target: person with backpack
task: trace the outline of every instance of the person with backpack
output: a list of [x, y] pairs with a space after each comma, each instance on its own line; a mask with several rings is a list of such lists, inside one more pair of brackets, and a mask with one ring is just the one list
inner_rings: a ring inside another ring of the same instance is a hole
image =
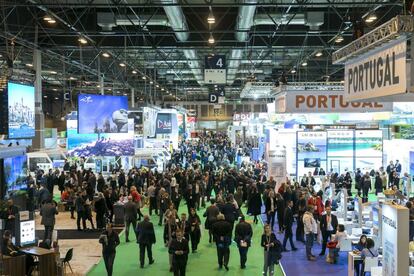
[[261, 238], [261, 245], [264, 249], [264, 257], [263, 276], [268, 276], [266, 275], [273, 276], [274, 274], [274, 264], [278, 265], [280, 260], [282, 256], [281, 254], [282, 250], [282, 245], [273, 232], [270, 225], [266, 224], [264, 227], [264, 232]]

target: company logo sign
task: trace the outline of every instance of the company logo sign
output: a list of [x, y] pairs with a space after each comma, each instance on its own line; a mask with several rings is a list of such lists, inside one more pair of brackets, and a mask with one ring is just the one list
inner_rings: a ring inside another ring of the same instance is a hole
[[158, 115], [157, 113], [156, 126], [156, 133], [159, 134], [168, 134], [172, 132], [172, 114], [168, 113], [159, 113]]

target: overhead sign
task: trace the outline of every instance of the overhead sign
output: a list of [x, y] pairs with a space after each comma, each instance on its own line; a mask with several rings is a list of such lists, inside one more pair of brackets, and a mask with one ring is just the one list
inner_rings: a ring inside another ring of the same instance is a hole
[[394, 105], [390, 102], [351, 102], [346, 99], [343, 91], [331, 91], [308, 90], [304, 91], [290, 91], [286, 93], [279, 94], [275, 99], [276, 113], [333, 113], [344, 112], [348, 113], [363, 112], [375, 112], [392, 111]]
[[381, 48], [373, 50], [362, 56], [345, 63], [345, 94], [347, 100], [363, 100], [390, 96], [399, 94], [403, 94], [407, 92], [407, 73], [406, 60], [407, 42], [405, 37], [383, 45]]
[[167, 134], [172, 133], [172, 114], [170, 113], [159, 113], [157, 114], [156, 125], [156, 134]]
[[209, 103], [218, 103], [219, 99], [219, 95], [216, 93], [209, 93]]
[[205, 69], [225, 69], [226, 67], [226, 56], [224, 55], [206, 55], [205, 58]]
[[204, 80], [206, 84], [226, 84], [226, 69], [205, 69]]

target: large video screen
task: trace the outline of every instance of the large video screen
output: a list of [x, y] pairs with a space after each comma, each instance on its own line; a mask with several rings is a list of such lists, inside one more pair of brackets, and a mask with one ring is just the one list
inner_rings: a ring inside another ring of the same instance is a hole
[[8, 193], [13, 191], [26, 190], [27, 188], [27, 178], [28, 174], [27, 167], [27, 156], [15, 156], [17, 157], [4, 158], [3, 166], [4, 170], [4, 178], [7, 190]]
[[8, 135], [9, 139], [35, 137], [35, 90], [33, 86], [19, 84], [8, 82]]
[[104, 133], [128, 133], [128, 98], [124, 96], [95, 95], [87, 94], [78, 94], [78, 132], [81, 134]]
[[78, 157], [101, 156], [132, 156], [135, 154], [134, 143], [133, 119], [129, 121], [129, 133], [109, 134], [87, 134], [78, 134], [77, 129], [78, 122], [75, 120], [67, 120], [67, 143], [68, 155]]

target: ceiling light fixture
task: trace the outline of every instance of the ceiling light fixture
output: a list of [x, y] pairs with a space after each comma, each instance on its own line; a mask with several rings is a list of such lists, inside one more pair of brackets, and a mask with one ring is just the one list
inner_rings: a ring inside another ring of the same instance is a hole
[[29, 63], [27, 63], [26, 66], [29, 67], [33, 67], [33, 64]]
[[119, 63], [119, 66], [124, 67], [126, 67], [126, 64], [124, 63]]
[[137, 71], [136, 70], [132, 70], [132, 74], [137, 74]]
[[102, 56], [106, 58], [109, 58], [110, 56], [110, 54], [106, 52], [102, 53]]
[[377, 16], [374, 14], [372, 14], [368, 16], [365, 20], [365, 22], [370, 23], [375, 22], [373, 21], [377, 20]]
[[142, 79], [145, 80], [146, 80], [146, 76], [142, 76]]
[[344, 40], [343, 36], [339, 35], [335, 38], [335, 41], [336, 43], [340, 43], [344, 41]]
[[308, 64], [306, 61], [302, 62], [301, 66], [302, 65], [304, 67], [308, 65]]
[[292, 69], [291, 72], [293, 74], [297, 73], [296, 72], [296, 69]]
[[162, 88], [161, 87], [161, 91], [164, 91], [166, 89]]
[[210, 34], [210, 36], [208, 40], [209, 45], [210, 44], [214, 44], [215, 42], [215, 40], [212, 34]]
[[89, 42], [83, 37], [81, 37], [77, 40], [82, 44], [86, 44]]
[[56, 75], [58, 73], [55, 71], [50, 71], [50, 74]]
[[57, 91], [57, 89], [55, 88], [51, 89], [54, 91]]
[[150, 84], [153, 84], [153, 81], [151, 79]]
[[213, 13], [211, 9], [210, 10], [207, 20], [208, 24], [214, 24], [215, 22], [215, 18]]
[[159, 85], [157, 83], [156, 88], [159, 88]]
[[47, 98], [47, 95], [44, 95], [43, 98]]
[[322, 51], [318, 51], [315, 55], [316, 57], [320, 57], [324, 54], [323, 53]]
[[55, 97], [55, 100], [59, 100], [59, 98], [57, 97]]
[[47, 21], [49, 24], [55, 24], [56, 22], [56, 20], [55, 19], [52, 19]]
[[48, 21], [53, 20], [52, 17], [51, 17], [47, 15], [46, 14], [43, 18], [44, 21]]
[[70, 79], [68, 80], [76, 80], [76, 78], [72, 76], [68, 78]]

